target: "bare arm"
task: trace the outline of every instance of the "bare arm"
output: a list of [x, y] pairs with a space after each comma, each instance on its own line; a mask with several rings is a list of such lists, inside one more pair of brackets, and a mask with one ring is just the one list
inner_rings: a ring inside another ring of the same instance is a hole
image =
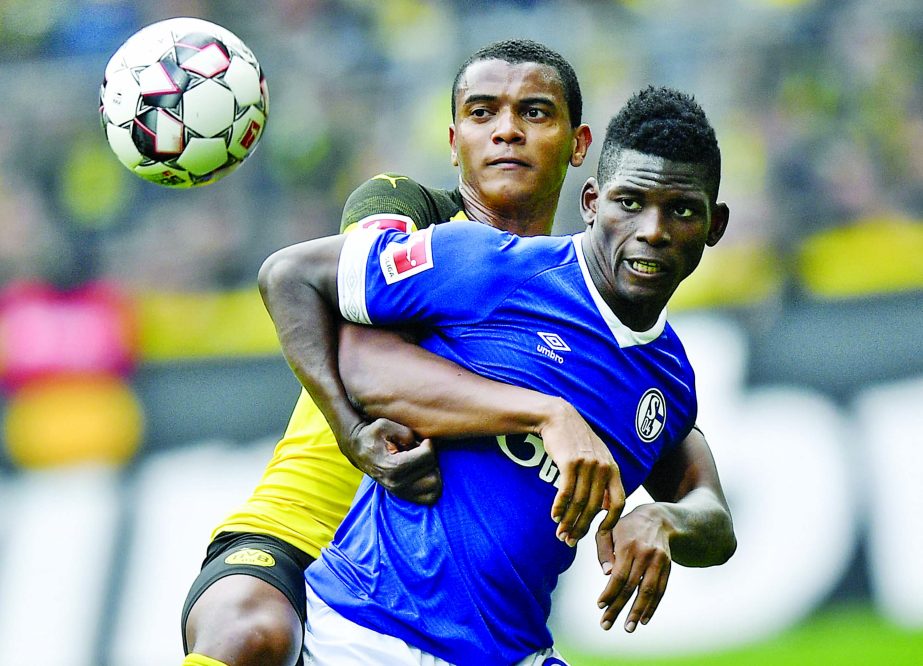
[[558, 537], [571, 545], [584, 536], [601, 507], [608, 507], [603, 526], [608, 529], [614, 526], [624, 505], [624, 495], [618, 467], [608, 449], [571, 405], [562, 399], [484, 378], [406, 341], [396, 333], [346, 324], [341, 330], [340, 373], [351, 394], [369, 415], [400, 421], [425, 438], [532, 433], [542, 437], [546, 449], [561, 471], [561, 483], [552, 508], [552, 517], [559, 522]]
[[[421, 412], [408, 403], [386, 413], [418, 426], [426, 434], [458, 435], [480, 433], [538, 432], [563, 475], [552, 509], [552, 516], [559, 521], [558, 536], [572, 546], [588, 531], [590, 523], [602, 506], [608, 509], [604, 523], [609, 529], [616, 523], [625, 502], [618, 468], [606, 447], [573, 408], [564, 401], [481, 378], [410, 344], [398, 344], [393, 334], [388, 344], [368, 345], [364, 363], [358, 363], [358, 376], [382, 378], [381, 386], [396, 386], [430, 399]], [[413, 431], [382, 417], [369, 424], [350, 402], [334, 360], [338, 357], [337, 299], [336, 274], [343, 236], [311, 241], [280, 250], [267, 259], [260, 271], [259, 284], [265, 305], [273, 319], [285, 355], [294, 372], [321, 409], [348, 460], [396, 494], [429, 504], [437, 499], [442, 485], [429, 439], [415, 448]], [[361, 327], [350, 327], [355, 335], [376, 335]]]
[[722, 564], [730, 558], [736, 549], [736, 538], [730, 513], [713, 457], [703, 434], [694, 428], [682, 443], [657, 463], [644, 485], [656, 502], [640, 505], [624, 517], [613, 530], [600, 530], [597, 534], [598, 556], [603, 569], [610, 577], [605, 589], [599, 598], [599, 604], [604, 610], [601, 625], [608, 630], [636, 589], [637, 595], [626, 619], [625, 628], [631, 633], [639, 622], [646, 624], [655, 612], [665, 591], [672, 561], [685, 566], [703, 567]]
[[336, 285], [337, 264], [344, 237], [337, 236], [306, 242], [280, 250], [268, 258], [261, 267], [258, 280], [263, 301], [272, 318], [285, 356], [295, 375], [308, 391], [329, 424], [343, 453], [354, 466], [373, 477], [389, 490], [402, 497], [425, 503], [433, 503], [438, 497], [442, 486], [430, 441], [417, 446], [412, 430], [383, 418], [370, 422], [353, 407], [340, 378], [337, 361], [339, 315], [335, 311], [338, 301]]
[[349, 392], [367, 414], [399, 421], [423, 437], [452, 437], [530, 433], [538, 435], [554, 413], [562, 411], [568, 404], [559, 398], [483, 378], [406, 340], [396, 332], [346, 323], [341, 327], [339, 367], [341, 377]]
[[655, 500], [649, 511], [660, 513], [666, 530], [670, 536], [670, 545], [673, 562], [690, 567], [706, 567], [722, 564], [730, 558], [736, 549], [736, 541], [731, 516], [713, 457], [704, 435], [697, 429], [693, 429], [681, 445], [658, 462], [644, 486]]

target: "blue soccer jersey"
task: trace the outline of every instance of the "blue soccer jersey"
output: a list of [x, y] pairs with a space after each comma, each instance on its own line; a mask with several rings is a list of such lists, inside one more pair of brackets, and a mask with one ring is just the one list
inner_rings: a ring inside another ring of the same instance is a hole
[[[425, 332], [421, 345], [485, 377], [559, 396], [573, 404], [612, 451], [628, 495], [642, 483], [659, 457], [687, 434], [696, 418], [694, 376], [682, 346], [663, 313], [653, 329], [638, 334], [622, 325], [600, 296], [589, 275], [581, 248], [582, 236], [521, 238], [475, 222], [452, 222], [414, 232], [356, 233], [347, 238], [339, 263], [338, 288], [341, 313], [350, 321], [379, 325], [416, 324]], [[403, 501], [364, 478], [352, 507], [329, 549], [307, 570], [306, 579], [321, 598], [343, 616], [370, 629], [396, 636], [423, 650], [459, 665], [510, 664], [553, 644], [547, 625], [552, 593], [560, 574], [572, 563], [575, 551], [557, 540], [550, 512], [559, 473], [536, 436], [476, 438], [439, 443], [439, 463], [445, 488], [439, 501], [430, 508]]]

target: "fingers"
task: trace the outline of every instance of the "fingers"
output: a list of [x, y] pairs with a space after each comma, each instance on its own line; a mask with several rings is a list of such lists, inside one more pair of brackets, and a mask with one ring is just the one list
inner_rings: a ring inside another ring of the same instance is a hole
[[598, 606], [604, 610], [600, 623], [604, 630], [611, 629], [617, 617], [641, 581], [643, 570], [641, 563], [633, 559], [613, 568], [606, 586], [598, 601]]
[[433, 505], [441, 495], [442, 483], [432, 440], [426, 439], [417, 444], [416, 448], [395, 453], [390, 458], [390, 468], [384, 479], [380, 481], [392, 494], [403, 499], [425, 505]]
[[554, 521], [558, 523], [556, 534], [559, 539], [566, 540], [568, 536], [568, 531], [573, 522], [573, 508], [577, 477], [572, 466], [567, 465], [560, 468], [560, 484], [552, 505], [551, 514]]
[[370, 426], [374, 431], [376, 435], [386, 441], [389, 452], [407, 451], [417, 447], [420, 443], [413, 430], [401, 424], [383, 419], [378, 419]]
[[437, 471], [413, 482], [409, 484], [397, 484], [388, 490], [396, 496], [404, 500], [427, 506], [433, 506], [441, 495], [442, 489], [442, 482], [441, 477]]
[[[578, 527], [580, 517], [583, 513], [591, 511], [595, 512], [592, 507], [588, 506], [589, 496], [593, 483], [592, 474], [594, 470], [589, 470], [577, 460], [566, 468], [569, 478], [567, 485], [571, 487], [571, 492], [562, 501], [563, 514], [556, 532], [558, 538], [566, 542], [569, 546], [574, 547], [583, 534], [579, 534]], [[565, 484], [562, 479], [562, 490]], [[560, 489], [558, 495], [562, 495]]]
[[604, 529], [601, 526], [597, 531], [595, 536], [597, 555], [603, 574], [608, 575], [610, 574], [615, 564], [614, 541], [612, 530]]
[[630, 634], [636, 627], [639, 621], [643, 626], [648, 623], [657, 609], [666, 589], [669, 573], [669, 565], [666, 570], [661, 571], [659, 576], [653, 577], [653, 581], [649, 585], [647, 576], [642, 577], [642, 583], [634, 603], [626, 620], [625, 628]]
[[615, 466], [612, 475], [609, 479], [606, 489], [605, 497], [606, 515], [600, 525], [599, 530], [610, 530], [614, 528], [620, 517], [625, 505], [625, 494], [621, 479], [619, 467]]
[[433, 442], [428, 439], [419, 442], [411, 429], [386, 419], [378, 419], [363, 428], [360, 434], [362, 445], [357, 448], [363, 452], [359, 467], [373, 478], [383, 487], [396, 496], [406, 500], [426, 505], [434, 504], [441, 494], [442, 483]]
[[552, 516], [559, 524], [556, 531], [558, 537], [572, 547], [587, 534], [594, 518], [603, 507], [608, 507], [606, 515], [601, 527], [610, 530], [614, 527], [620, 516], [625, 504], [625, 495], [618, 466], [614, 463], [601, 465], [596, 462], [585, 463], [580, 461], [571, 461], [561, 468], [561, 482], [552, 507]]
[[647, 624], [654, 615], [665, 592], [670, 573], [671, 565], [669, 558], [654, 557], [646, 564], [640, 559], [633, 558], [630, 563], [623, 562], [613, 568], [608, 582], [598, 601], [598, 606], [604, 610], [600, 623], [604, 630], [610, 629], [621, 611], [635, 592], [637, 593], [625, 621], [625, 630], [630, 633], [634, 631], [639, 623]]
[[574, 494], [570, 503], [559, 526], [559, 532], [564, 534], [566, 543], [572, 547], [588, 533], [591, 523], [603, 504], [606, 492], [605, 477], [607, 470], [603, 468], [597, 468], [594, 475], [588, 471], [579, 475]]

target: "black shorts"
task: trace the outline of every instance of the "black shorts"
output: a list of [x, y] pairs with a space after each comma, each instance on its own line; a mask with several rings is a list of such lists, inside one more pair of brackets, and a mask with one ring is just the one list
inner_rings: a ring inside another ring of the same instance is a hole
[[[304, 571], [314, 558], [284, 541], [270, 535], [236, 532], [222, 532], [209, 545], [199, 574], [191, 586], [182, 610], [181, 624], [184, 652], [188, 653], [185, 632], [186, 621], [193, 605], [204, 592], [214, 583], [225, 576], [237, 574], [249, 575], [265, 581], [283, 593], [289, 600], [304, 625], [306, 618], [306, 600]], [[259, 562], [264, 556], [258, 552], [247, 553], [248, 548], [269, 553], [274, 561], [273, 565], [247, 562]]]

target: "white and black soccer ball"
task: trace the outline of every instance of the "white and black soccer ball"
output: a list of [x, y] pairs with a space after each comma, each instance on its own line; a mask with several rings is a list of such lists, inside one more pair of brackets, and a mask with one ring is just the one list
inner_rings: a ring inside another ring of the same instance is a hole
[[117, 50], [108, 63], [100, 91], [100, 114], [109, 144], [117, 157], [130, 171], [142, 178], [164, 186], [186, 188], [212, 183], [234, 171], [255, 148], [264, 130], [269, 110], [268, 88], [259, 63], [247, 46], [231, 32], [211, 22], [193, 18], [172, 18], [149, 25], [133, 35]]

